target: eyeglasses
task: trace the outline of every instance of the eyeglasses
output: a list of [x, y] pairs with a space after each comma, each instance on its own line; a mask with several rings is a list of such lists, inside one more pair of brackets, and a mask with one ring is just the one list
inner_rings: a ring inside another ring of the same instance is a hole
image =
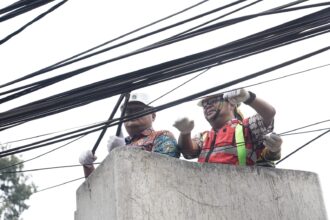
[[214, 97], [208, 98], [202, 101], [202, 103], [201, 103], [203, 108], [205, 108], [209, 105], [213, 105], [218, 102], [223, 102], [224, 100], [222, 96], [218, 96]]

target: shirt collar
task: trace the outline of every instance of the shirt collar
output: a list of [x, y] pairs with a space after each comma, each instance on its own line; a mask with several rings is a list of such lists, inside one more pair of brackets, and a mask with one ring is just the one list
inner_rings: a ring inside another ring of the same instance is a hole
[[126, 137], [125, 140], [126, 144], [128, 144], [132, 142], [132, 141], [136, 139], [140, 139], [142, 137], [146, 137], [150, 135], [150, 134], [154, 132], [154, 130], [151, 126], [150, 128], [148, 128], [142, 131], [140, 134], [132, 136], [132, 137], [130, 136]]

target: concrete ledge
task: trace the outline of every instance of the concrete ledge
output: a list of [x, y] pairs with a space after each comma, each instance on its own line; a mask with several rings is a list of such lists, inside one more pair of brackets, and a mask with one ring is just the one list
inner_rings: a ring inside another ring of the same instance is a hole
[[77, 209], [75, 213], [75, 220], [93, 220], [162, 219], [228, 219], [232, 220], [249, 219], [255, 220], [262, 219], [299, 219], [322, 220], [327, 219], [325, 208], [318, 178], [315, 173], [299, 171], [268, 168], [248, 167], [241, 167], [228, 165], [210, 164], [201, 164], [172, 158], [158, 154], [125, 147], [121, 147], [114, 150], [77, 190]]

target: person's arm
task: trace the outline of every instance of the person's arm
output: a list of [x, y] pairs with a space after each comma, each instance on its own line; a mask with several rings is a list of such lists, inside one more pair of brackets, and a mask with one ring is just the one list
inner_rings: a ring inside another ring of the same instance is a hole
[[251, 107], [262, 117], [265, 128], [266, 127], [270, 126], [272, 124], [274, 117], [276, 113], [275, 108], [265, 101], [257, 97], [254, 93], [246, 91], [245, 89], [239, 89], [237, 90], [231, 91], [224, 94], [224, 98], [234, 105], [238, 105], [243, 102]]
[[265, 127], [267, 127], [273, 123], [274, 117], [276, 113], [276, 112], [275, 108], [265, 101], [257, 97], [250, 103], [246, 105], [248, 105], [254, 109], [263, 119], [263, 120]]
[[195, 140], [191, 138], [191, 134], [182, 134], [182, 132], [179, 136], [178, 141], [178, 145], [181, 150], [182, 155], [187, 159], [192, 159], [198, 157], [198, 156], [200, 152], [200, 148]]
[[194, 121], [187, 118], [182, 118], [177, 120], [176, 120], [173, 126], [177, 128], [180, 132], [178, 140], [178, 146], [181, 151], [181, 152], [186, 159], [190, 159], [194, 158], [199, 155], [200, 149], [197, 143], [192, 139], [191, 138], [191, 132], [194, 127]]
[[83, 166], [84, 175], [86, 179], [95, 169], [94, 165], [89, 166], [91, 167]]
[[87, 151], [83, 151], [80, 156], [79, 159], [80, 164], [83, 165], [83, 169], [86, 179], [95, 169], [95, 168], [93, 164], [94, 162], [97, 158], [92, 152], [91, 150], [85, 150]]

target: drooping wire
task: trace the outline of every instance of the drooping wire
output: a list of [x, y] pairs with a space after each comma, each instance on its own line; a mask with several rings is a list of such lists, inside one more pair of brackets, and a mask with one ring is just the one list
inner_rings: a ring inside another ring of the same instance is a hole
[[[236, 84], [245, 81], [265, 74], [272, 71], [289, 65], [294, 63], [321, 53], [330, 49], [330, 46], [304, 55], [299, 57], [285, 62], [263, 70], [256, 73], [245, 76], [240, 78], [223, 84], [183, 98], [155, 107], [147, 109], [140, 113], [133, 114], [125, 117], [121, 119], [115, 119], [104, 123], [108, 123], [108, 126], [113, 126], [125, 121], [131, 120], [157, 111], [160, 111], [173, 106], [184, 103], [217, 91]], [[64, 135], [59, 136], [55, 137], [45, 140], [23, 146], [18, 147], [8, 150], [0, 152], [0, 158], [17, 153], [24, 152], [29, 150], [36, 149], [42, 147], [65, 140], [73, 138], [81, 135], [86, 134], [97, 131], [103, 128], [101, 125], [100, 127], [93, 130], [86, 131], [67, 137], [61, 139], [55, 140], [54, 139], [63, 137]], [[47, 143], [43, 143], [47, 141], [51, 141]], [[80, 129], [81, 132], [85, 129]], [[76, 132], [69, 132], [72, 134]]]
[[6, 13], [6, 14], [0, 17], [0, 22], [2, 22], [20, 15], [44, 5], [54, 1], [55, 0], [32, 0], [26, 1], [20, 1], [10, 5], [4, 8], [0, 9], [0, 14], [2, 14]]
[[[310, 68], [297, 72], [289, 74], [287, 74], [284, 76], [279, 77], [267, 80], [252, 84], [246, 85], [247, 86], [242, 86], [242, 88], [247, 88], [271, 82], [273, 81], [282, 79], [303, 73], [321, 68], [328, 67], [330, 64], [326, 64], [322, 65]], [[65, 131], [71, 130], [76, 128], [87, 127], [93, 125], [97, 125], [101, 122], [97, 123], [94, 123], [77, 127], [70, 128], [63, 130], [48, 133], [35, 136], [31, 137], [24, 138], [16, 140], [9, 141], [1, 144], [4, 145], [32, 139], [49, 135], [58, 133], [62, 133]], [[194, 79], [208, 71], [210, 69], [207, 69], [195, 76], [176, 87], [166, 93], [155, 99], [148, 104], [149, 105], [163, 97], [173, 91], [179, 88]], [[278, 134], [282, 136], [289, 135], [291, 134], [285, 134], [291, 132], [319, 124], [330, 121], [330, 119], [327, 120], [319, 122], [292, 130], [281, 133]], [[228, 92], [229, 90], [228, 91], [224, 91], [224, 92]]]
[[[40, 100], [23, 107], [30, 109], [32, 105], [38, 106], [55, 105], [51, 113], [54, 114], [71, 108], [80, 106], [90, 102], [98, 100], [125, 92], [128, 92], [128, 88], [132, 89], [136, 89], [182, 76], [190, 73], [233, 61], [248, 56], [284, 45], [313, 36], [317, 33], [324, 34], [324, 30], [328, 31], [330, 30], [328, 26], [321, 25], [321, 29], [313, 28], [311, 31], [309, 27], [314, 25], [313, 23], [303, 28], [299, 19], [290, 22], [290, 34], [294, 37], [293, 40], [288, 39], [285, 34], [280, 41], [276, 41], [268, 35], [273, 33], [268, 30], [263, 42], [259, 38], [253, 46], [249, 41], [251, 37], [247, 37], [247, 43], [253, 48], [242, 48], [241, 42], [237, 45], [235, 45], [230, 54], [226, 51], [229, 49], [228, 44], [206, 51], [157, 65], [105, 80], [85, 86], [60, 94], [47, 98], [46, 102]], [[315, 13], [303, 18], [313, 19], [317, 21], [321, 18], [321, 22], [327, 22], [327, 20], [322, 20], [324, 16], [328, 19], [329, 13], [326, 14], [327, 10], [321, 10], [322, 16], [315, 17]], [[0, 115], [2, 118], [6, 115], [15, 113], [16, 114], [24, 108], [20, 107], [6, 112]], [[84, 100], [76, 98], [78, 94], [84, 94]], [[65, 101], [66, 105], [62, 107], [57, 100]], [[299, 31], [299, 35], [292, 30], [292, 23], [296, 27], [295, 31]], [[36, 118], [44, 117], [44, 115], [38, 115]], [[47, 115], [50, 115], [51, 111], [47, 111]], [[306, 27], [310, 31], [304, 31]], [[16, 120], [20, 117], [14, 116]], [[264, 48], [266, 44], [269, 48]], [[74, 103], [68, 100], [71, 99]], [[268, 45], [271, 43], [275, 45]], [[6, 120], [1, 121], [5, 123]]]
[[295, 150], [289, 154], [285, 156], [285, 157], [280, 160], [276, 162], [276, 165], [287, 159], [287, 158], [291, 156], [297, 152], [311, 143], [316, 140], [328, 133], [330, 132], [330, 129], [328, 129], [328, 130], [324, 132], [316, 137], [312, 139], [300, 147]]
[[70, 57], [60, 61], [45, 68], [39, 70], [33, 73], [29, 74], [25, 76], [9, 82], [4, 84], [0, 85], [0, 88], [2, 88], [13, 84], [33, 77], [49, 71], [56, 67], [58, 68], [59, 65], [64, 64], [73, 59], [88, 53], [92, 51], [100, 48], [108, 44], [116, 41], [146, 28], [161, 22], [175, 16], [183, 13], [200, 5], [208, 1], [209, 0], [204, 0], [194, 5], [188, 7], [175, 13], [160, 19], [143, 26], [133, 30], [129, 32], [114, 38], [108, 41], [94, 47], [82, 52]]
[[295, 132], [284, 134], [279, 135], [281, 136], [285, 136], [294, 135], [303, 134], [315, 132], [327, 130], [329, 130], [330, 128], [321, 128], [319, 129], [309, 130], [307, 131]]
[[1, 45], [9, 40], [13, 37], [20, 33], [21, 32], [29, 26], [31, 25], [45, 16], [58, 8], [68, 1], [69, 0], [63, 0], [63, 1], [50, 8], [50, 9], [43, 13], [38, 16], [20, 28], [7, 36], [4, 38], [0, 40], [0, 45]]
[[[327, 67], [330, 66], [330, 64], [325, 64], [321, 65], [310, 68], [304, 70], [289, 74], [279, 77], [263, 81], [256, 83], [243, 86], [240, 88], [247, 88], [259, 85], [277, 80], [283, 79], [289, 77], [307, 72], [321, 68]], [[77, 128], [88, 127], [94, 125], [98, 125], [102, 122], [91, 123], [93, 124], [84, 125], [80, 126], [52, 132], [34, 136], [15, 140], [10, 141], [0, 144], [4, 145], [32, 139], [54, 134], [58, 133], [62, 133], [65, 131], [71, 130]], [[210, 69], [207, 69], [193, 77], [176, 87], [157, 98], [151, 101], [148, 105], [149, 105], [163, 97], [179, 88], [184, 85], [208, 71]], [[305, 128], [322, 123], [330, 121], [330, 119], [323, 121], [319, 122], [299, 128], [281, 133], [278, 133], [282, 136], [285, 136], [287, 132], [288, 133], [291, 132]], [[227, 90], [223, 92], [227, 92], [232, 90]]]
[[36, 159], [53, 152], [62, 148], [80, 139], [84, 137], [86, 135], [82, 135], [84, 136], [81, 136], [67, 143], [53, 149], [44, 153], [29, 159], [21, 161], [17, 163], [12, 164], [5, 167], [1, 167], [0, 170], [0, 171], [6, 169], [22, 164]]
[[2, 143], [0, 143], [0, 145], [6, 145], [19, 142], [33, 139], [38, 138], [45, 136], [53, 135], [54, 134], [63, 133], [63, 132], [75, 129], [80, 128], [86, 127], [98, 124], [101, 122], [94, 122], [96, 123], [92, 123], [87, 125], [78, 126], [65, 129], [51, 132], [38, 135], [28, 137], [14, 140], [9, 141]]
[[[213, 27], [209, 30], [203, 29], [202, 31], [198, 30], [198, 32], [194, 32], [176, 39], [172, 40], [171, 41], [172, 37], [165, 41], [163, 40], [161, 45], [159, 42], [129, 53], [103, 62], [79, 69], [77, 73], [70, 72], [61, 76], [66, 75], [69, 77], [64, 77], [62, 80], [75, 75], [89, 70], [111, 62], [144, 52], [163, 46], [176, 42], [183, 40], [202, 34], [221, 28], [241, 22], [255, 17], [267, 15], [271, 14], [280, 13], [308, 8], [324, 6], [325, 3], [322, 4], [317, 4], [300, 7], [293, 8], [285, 10], [274, 11], [270, 10], [269, 12], [265, 12], [248, 16], [245, 16], [241, 18], [232, 19], [224, 22], [217, 23], [218, 27]], [[109, 50], [143, 38], [159, 32], [168, 29], [172, 26], [176, 26], [180, 23], [184, 23], [189, 21], [190, 19], [183, 21], [173, 25], [158, 30], [124, 42], [108, 48], [86, 56], [82, 58], [77, 59], [76, 61], [90, 57], [91, 55], [95, 55]], [[37, 83], [33, 83], [28, 85], [23, 86], [0, 93], [2, 95], [10, 93], [24, 89], [32, 86]], [[42, 86], [39, 86], [31, 91], [42, 88], [46, 86], [51, 85], [47, 83]], [[200, 17], [205, 15], [194, 16], [193, 20]], [[25, 92], [21, 94], [27, 94], [27, 90]], [[58, 82], [59, 81], [55, 81], [51, 84]], [[18, 97], [17, 94], [13, 97]], [[61, 65], [56, 68], [62, 67]], [[66, 63], [66, 65], [72, 63]], [[223, 7], [228, 7], [228, 5]]]
[[164, 97], [174, 91], [178, 89], [184, 85], [195, 79], [200, 76], [207, 72], [207, 71], [211, 69], [209, 68], [202, 71], [202, 72], [185, 81], [179, 85], [177, 86], [165, 93], [148, 103], [148, 105], [150, 105], [154, 102]]
[[330, 119], [326, 119], [328, 120], [323, 120], [318, 122], [303, 126], [304, 127], [301, 127], [294, 129], [284, 132], [280, 133], [280, 135], [285, 135], [292, 132], [303, 129], [309, 127], [313, 126], [327, 122], [329, 122], [330, 120]]
[[[41, 171], [57, 169], [68, 168], [83, 167], [83, 165], [79, 164], [75, 164], [73, 165], [56, 166], [50, 167], [46, 167], [33, 169], [25, 170], [8, 171], [2, 171], [1, 170], [0, 175], [2, 174], [17, 173], [31, 172], [40, 171]], [[92, 164], [94, 165], [98, 165], [102, 163], [97, 162], [95, 163]]]
[[36, 190], [38, 191], [34, 192], [35, 193], [33, 194], [38, 193], [51, 189], [56, 188], [60, 186], [67, 185], [65, 184], [71, 183], [76, 181], [85, 179], [85, 177], [81, 177], [79, 178], [78, 178], [64, 182], [59, 184], [44, 188], [45, 189]]

